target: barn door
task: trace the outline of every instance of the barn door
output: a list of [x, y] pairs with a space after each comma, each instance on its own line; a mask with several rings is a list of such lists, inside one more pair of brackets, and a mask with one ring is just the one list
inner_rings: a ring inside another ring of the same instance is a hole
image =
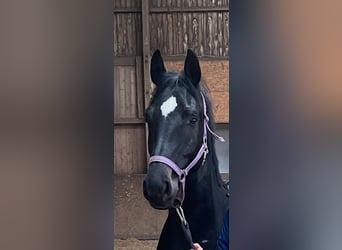
[[141, 1], [131, 0], [124, 1], [114, 0], [114, 174], [141, 174], [146, 172], [146, 142], [145, 125], [143, 117], [144, 103], [144, 98], [142, 44]]

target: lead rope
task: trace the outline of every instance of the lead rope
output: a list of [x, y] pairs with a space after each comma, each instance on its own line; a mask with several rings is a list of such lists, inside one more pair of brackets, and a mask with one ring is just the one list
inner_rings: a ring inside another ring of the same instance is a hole
[[192, 250], [193, 248], [194, 250], [194, 244], [193, 242], [191, 233], [188, 222], [186, 221], [185, 216], [183, 210], [181, 206], [177, 207], [176, 206], [176, 210], [179, 217], [181, 221], [182, 228], [186, 239], [190, 245]]
[[[193, 248], [194, 250], [194, 245], [191, 233], [188, 222], [186, 220], [183, 209], [182, 209], [181, 205], [177, 207], [176, 206], [176, 210], [181, 222], [182, 229], [184, 233], [186, 239], [190, 245], [192, 250]], [[208, 130], [218, 141], [223, 142], [225, 141], [223, 137], [219, 136], [210, 129], [209, 124], [209, 118], [207, 114], [206, 105], [205, 99], [203, 94], [201, 93], [202, 98], [204, 106], [204, 120], [205, 118], [204, 127], [204, 131]], [[203, 144], [205, 145], [205, 149], [203, 153], [203, 154], [202, 167], [206, 161], [206, 157], [209, 151], [207, 145], [207, 134], [205, 131], [205, 134], [203, 138]], [[184, 177], [184, 182], [185, 180], [185, 175]]]

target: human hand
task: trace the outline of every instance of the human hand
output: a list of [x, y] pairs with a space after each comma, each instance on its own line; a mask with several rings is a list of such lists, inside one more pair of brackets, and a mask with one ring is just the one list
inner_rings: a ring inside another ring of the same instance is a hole
[[194, 243], [194, 249], [192, 250], [203, 250], [203, 249], [198, 243]]

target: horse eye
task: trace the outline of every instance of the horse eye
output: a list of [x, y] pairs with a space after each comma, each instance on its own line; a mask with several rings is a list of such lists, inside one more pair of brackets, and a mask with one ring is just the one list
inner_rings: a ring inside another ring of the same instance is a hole
[[191, 124], [195, 124], [197, 121], [197, 117], [192, 117], [190, 121]]

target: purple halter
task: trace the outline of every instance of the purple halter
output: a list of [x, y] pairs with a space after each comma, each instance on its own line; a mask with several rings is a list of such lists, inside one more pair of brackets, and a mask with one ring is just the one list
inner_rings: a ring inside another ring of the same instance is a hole
[[206, 157], [209, 151], [207, 145], [207, 128], [211, 134], [218, 140], [222, 142], [226, 141], [221, 137], [216, 134], [210, 129], [209, 124], [209, 118], [207, 114], [206, 104], [205, 99], [202, 93], [201, 93], [204, 109], [204, 124], [203, 137], [203, 141], [202, 145], [194, 159], [190, 162], [186, 168], [182, 169], [181, 168], [177, 166], [178, 165], [168, 158], [164, 156], [156, 155], [150, 157], [149, 164], [153, 162], [160, 162], [165, 164], [169, 167], [178, 175], [179, 181], [181, 183], [181, 187], [179, 195], [177, 195], [180, 200], [181, 204], [178, 205], [182, 205], [185, 195], [185, 179], [191, 169], [198, 163], [202, 156], [203, 156], [202, 165], [200, 166], [203, 166], [206, 160]]

